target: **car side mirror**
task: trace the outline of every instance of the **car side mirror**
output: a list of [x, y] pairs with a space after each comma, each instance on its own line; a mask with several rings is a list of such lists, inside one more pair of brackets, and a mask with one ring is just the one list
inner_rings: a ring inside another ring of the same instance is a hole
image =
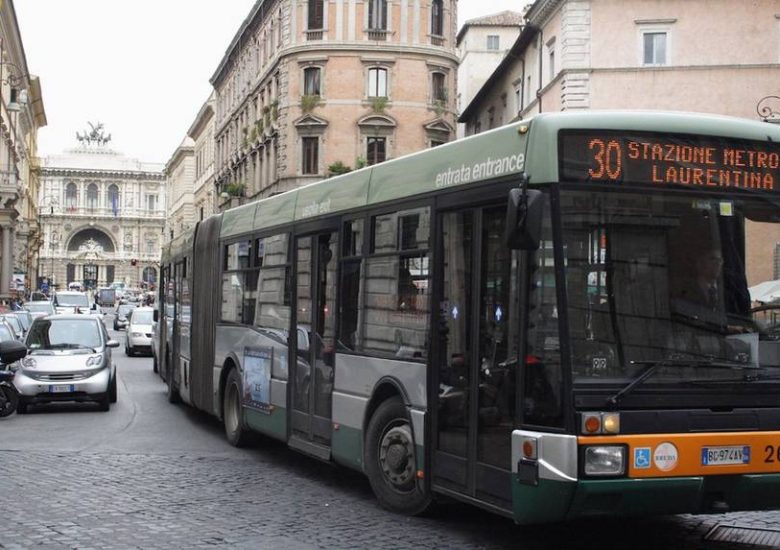
[[109, 348], [117, 348], [120, 346], [120, 342], [116, 340], [108, 340], [106, 343], [106, 347]]
[[7, 365], [23, 358], [27, 355], [27, 348], [22, 342], [14, 340], [15, 341], [8, 341], [0, 342], [0, 362]]
[[155, 309], [154, 311], [153, 309], [153, 320], [156, 324], [159, 320], [159, 310]]
[[514, 188], [509, 193], [506, 219], [505, 242], [510, 249], [531, 251], [538, 249], [541, 241], [542, 215], [544, 205], [543, 194], [540, 190], [532, 189], [522, 189]]

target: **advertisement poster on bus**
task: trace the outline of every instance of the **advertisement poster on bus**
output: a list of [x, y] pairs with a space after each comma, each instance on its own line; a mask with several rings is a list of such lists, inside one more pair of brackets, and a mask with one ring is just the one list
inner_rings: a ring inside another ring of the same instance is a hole
[[273, 350], [269, 347], [260, 347], [254, 348], [244, 347], [243, 405], [265, 412], [270, 412], [270, 381], [272, 366]]

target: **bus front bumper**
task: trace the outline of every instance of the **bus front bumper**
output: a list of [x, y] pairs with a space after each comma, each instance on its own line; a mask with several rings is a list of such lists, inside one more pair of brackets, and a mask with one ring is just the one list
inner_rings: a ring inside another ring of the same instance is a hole
[[702, 476], [638, 479], [582, 480], [574, 482], [540, 479], [537, 485], [530, 485], [513, 476], [514, 521], [521, 524], [541, 523], [589, 517], [669, 515], [686, 513], [701, 514], [753, 510], [765, 510], [780, 509], [780, 474], [743, 474], [738, 475]]

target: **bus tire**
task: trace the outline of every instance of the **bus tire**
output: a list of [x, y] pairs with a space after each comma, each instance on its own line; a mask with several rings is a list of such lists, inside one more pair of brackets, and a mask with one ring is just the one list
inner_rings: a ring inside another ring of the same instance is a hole
[[422, 484], [417, 482], [417, 469], [411, 425], [404, 404], [397, 396], [381, 403], [372, 416], [367, 427], [364, 449], [364, 460], [365, 470], [373, 490], [381, 505], [391, 511], [409, 515], [420, 515], [430, 507], [432, 500], [429, 490]]
[[168, 362], [168, 369], [166, 375], [167, 399], [170, 404], [177, 404], [181, 402], [181, 399], [178, 390], [179, 389], [174, 386], [172, 367], [170, 366], [170, 362]]
[[222, 413], [223, 423], [227, 440], [232, 445], [236, 447], [243, 447], [248, 445], [250, 438], [249, 432], [243, 422], [243, 409], [241, 403], [242, 391], [241, 382], [236, 368], [231, 368], [226, 381], [223, 399], [223, 409]]

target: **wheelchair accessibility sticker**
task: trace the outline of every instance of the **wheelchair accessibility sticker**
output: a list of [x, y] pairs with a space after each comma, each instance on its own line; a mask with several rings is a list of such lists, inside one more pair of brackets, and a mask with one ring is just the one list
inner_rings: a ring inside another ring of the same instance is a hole
[[649, 469], [651, 461], [651, 448], [634, 448], [634, 469]]

